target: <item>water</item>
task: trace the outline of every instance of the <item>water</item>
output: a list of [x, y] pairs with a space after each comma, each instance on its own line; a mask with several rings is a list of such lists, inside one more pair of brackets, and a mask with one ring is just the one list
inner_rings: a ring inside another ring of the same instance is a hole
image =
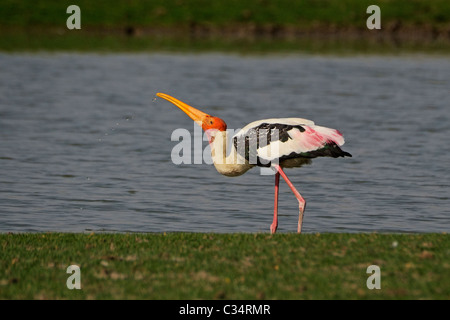
[[[160, 232], [177, 231], [200, 232], [268, 232], [273, 212], [273, 176], [261, 176], [256, 168], [239, 177], [231, 178], [219, 175], [213, 166], [204, 164], [176, 165], [171, 162], [171, 150], [179, 142], [170, 140], [173, 130], [183, 127], [194, 133], [193, 122], [176, 107], [161, 99], [153, 100], [156, 92], [165, 92], [225, 120], [230, 128], [237, 129], [254, 120], [273, 117], [302, 117], [342, 131], [346, 138], [345, 150], [353, 154], [353, 158], [322, 158], [314, 160], [312, 165], [285, 171], [307, 201], [303, 232], [448, 232], [450, 208], [449, 194], [450, 172], [449, 116], [450, 60], [437, 57], [385, 57], [239, 56], [215, 54], [196, 55], [146, 54], [101, 55], [97, 54], [0, 54], [0, 232], [64, 231], [69, 232]], [[295, 232], [298, 214], [296, 201], [286, 184], [280, 181], [279, 232]]]

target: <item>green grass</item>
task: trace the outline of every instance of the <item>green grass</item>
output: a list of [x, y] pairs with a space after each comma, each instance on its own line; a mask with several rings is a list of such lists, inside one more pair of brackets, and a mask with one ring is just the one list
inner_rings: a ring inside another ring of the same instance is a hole
[[154, 0], [150, 1], [124, 0], [111, 1], [103, 0], [92, 1], [88, 0], [64, 0], [60, 1], [44, 0], [29, 1], [1, 0], [0, 5], [0, 23], [4, 26], [64, 26], [67, 18], [66, 9], [69, 5], [76, 4], [81, 8], [82, 16], [82, 22], [84, 26], [124, 26], [128, 25], [143, 26], [172, 26], [189, 25], [193, 23], [222, 26], [233, 24], [252, 23], [258, 25], [276, 24], [283, 25], [309, 26], [321, 23], [339, 26], [358, 26], [365, 27], [365, 23], [368, 16], [366, 12], [367, 6], [375, 4], [381, 8], [383, 21], [387, 23], [399, 20], [408, 25], [424, 24], [429, 23], [437, 26], [446, 25], [450, 22], [450, 2], [446, 0], [377, 0], [278, 0], [274, 1], [264, 0], [219, 0], [215, 1], [203, 0]]
[[[446, 54], [450, 52], [450, 2], [446, 0], [295, 0], [250, 0], [246, 1], [228, 0], [209, 1], [205, 0], [154, 0], [150, 1], [118, 0], [113, 3], [104, 0], [58, 1], [45, 0], [27, 1], [2, 0], [0, 4], [0, 51], [57, 50], [62, 51], [195, 51], [286, 52], [319, 53], [373, 53], [434, 52]], [[366, 29], [367, 7], [375, 3], [381, 7], [381, 30], [370, 30]], [[81, 8], [81, 30], [70, 30], [66, 29], [67, 7], [75, 3]]]
[[[0, 299], [450, 299], [450, 237], [446, 234], [326, 234], [278, 234], [273, 236], [266, 234], [216, 234], [182, 233], [156, 234], [102, 234], [39, 233], [35, 234], [0, 234], [2, 257], [0, 267]], [[67, 267], [74, 264], [81, 268], [81, 290], [70, 290], [66, 288]], [[381, 290], [369, 290], [366, 286], [368, 275], [365, 270], [371, 265], [379, 265], [381, 272]]]

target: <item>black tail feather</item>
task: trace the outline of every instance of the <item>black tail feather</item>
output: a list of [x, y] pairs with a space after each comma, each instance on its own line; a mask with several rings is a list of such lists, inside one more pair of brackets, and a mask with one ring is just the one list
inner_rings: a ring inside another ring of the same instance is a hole
[[342, 150], [335, 142], [328, 142], [324, 147], [317, 150], [308, 152], [305, 156], [306, 157], [314, 158], [317, 157], [331, 157], [335, 158], [340, 157], [352, 157], [352, 155], [351, 154], [347, 152]]

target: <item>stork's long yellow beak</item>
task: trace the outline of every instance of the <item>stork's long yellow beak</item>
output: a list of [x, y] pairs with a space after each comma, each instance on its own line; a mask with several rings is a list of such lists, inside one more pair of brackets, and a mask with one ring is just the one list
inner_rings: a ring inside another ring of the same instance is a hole
[[202, 127], [203, 122], [206, 117], [210, 117], [209, 115], [183, 102], [169, 95], [162, 93], [157, 93], [156, 95], [172, 103], [182, 110], [183, 111], [193, 120]]

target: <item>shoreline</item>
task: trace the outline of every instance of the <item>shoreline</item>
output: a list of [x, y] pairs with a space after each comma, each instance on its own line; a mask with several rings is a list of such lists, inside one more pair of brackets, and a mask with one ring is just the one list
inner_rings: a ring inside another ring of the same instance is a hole
[[307, 29], [270, 26], [263, 27], [247, 26], [232, 26], [224, 28], [210, 28], [196, 25], [189, 27], [109, 27], [86, 27], [79, 30], [70, 30], [63, 28], [36, 28], [32, 30], [25, 28], [3, 28], [0, 32], [0, 52], [37, 51], [45, 50], [54, 51], [90, 51], [159, 52], [163, 51], [194, 52], [213, 51], [251, 53], [271, 53], [284, 52], [353, 54], [414, 53], [427, 53], [450, 54], [450, 30], [437, 30], [431, 27], [419, 30], [409, 28], [372, 30], [357, 28], [316, 27]]
[[39, 5], [19, 6], [6, 2], [0, 4], [0, 51], [37, 50], [41, 49], [94, 51], [99, 50], [145, 51], [176, 50], [215, 50], [261, 52], [303, 50], [308, 52], [385, 51], [436, 51], [450, 53], [450, 5], [447, 0], [417, 1], [401, 0], [378, 3], [380, 30], [369, 30], [365, 24], [371, 15], [367, 11], [372, 2], [357, 0], [323, 1], [303, 0], [280, 0], [273, 2], [265, 0], [233, 1], [216, 1], [208, 6], [203, 0], [172, 0], [141, 2], [118, 0], [113, 7], [107, 2], [77, 1], [79, 12], [77, 17], [81, 30], [68, 30], [67, 21], [74, 21], [67, 11], [72, 2], [42, 0]]

